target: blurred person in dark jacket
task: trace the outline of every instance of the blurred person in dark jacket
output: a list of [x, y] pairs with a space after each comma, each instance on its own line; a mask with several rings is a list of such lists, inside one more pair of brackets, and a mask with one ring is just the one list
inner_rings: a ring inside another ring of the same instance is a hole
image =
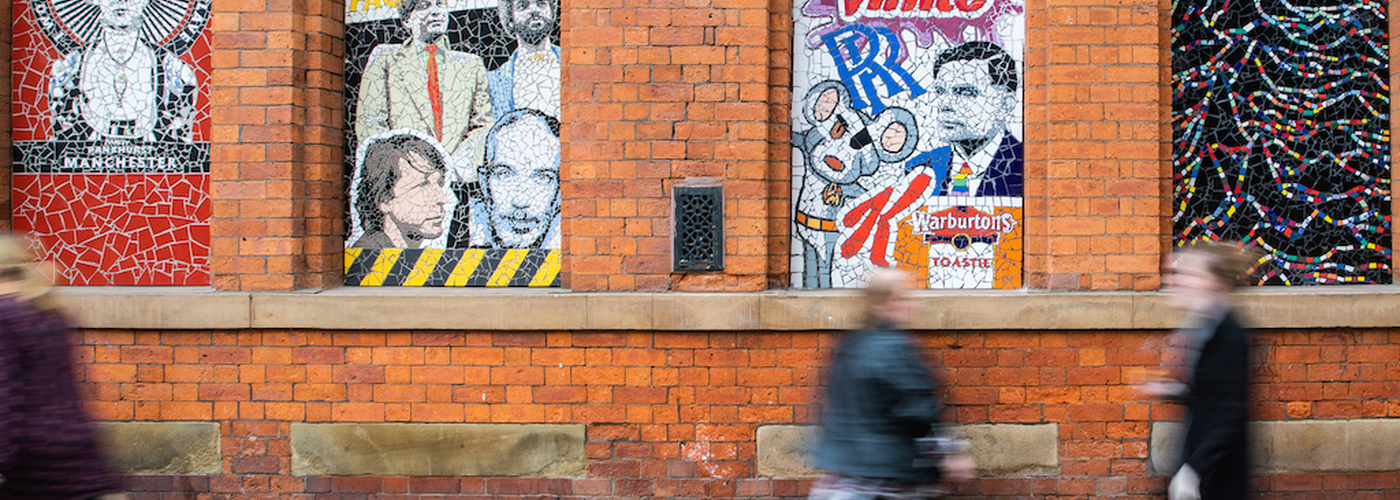
[[23, 242], [9, 235], [0, 235], [0, 477], [0, 500], [85, 500], [103, 496], [111, 500], [120, 489], [120, 479], [98, 446], [93, 425], [83, 407], [75, 377], [70, 339], [72, 330], [49, 297], [49, 282], [32, 262]]
[[926, 445], [939, 426], [941, 407], [935, 394], [937, 383], [904, 328], [914, 306], [908, 295], [913, 286], [912, 278], [903, 271], [887, 268], [876, 269], [864, 294], [866, 315], [864, 328], [846, 334], [833, 356], [822, 425], [822, 437], [817, 452], [818, 466], [830, 471], [812, 488], [811, 500], [919, 499], [935, 497], [947, 492], [939, 483], [975, 478], [975, 463], [943, 437], [944, 449], [931, 451]]
[[1187, 325], [1173, 333], [1172, 345], [1181, 347], [1183, 355], [1175, 379], [1153, 379], [1144, 384], [1142, 390], [1147, 396], [1184, 402], [1188, 415], [1182, 453], [1183, 462], [1168, 484], [1168, 500], [1238, 500], [1246, 498], [1248, 486], [1247, 424], [1248, 420], [1247, 397], [1249, 378], [1249, 347], [1245, 328], [1232, 311], [1231, 293], [1240, 284], [1259, 255], [1251, 250], [1223, 243], [1202, 242], [1176, 252], [1166, 282], [1175, 306], [1191, 314]]

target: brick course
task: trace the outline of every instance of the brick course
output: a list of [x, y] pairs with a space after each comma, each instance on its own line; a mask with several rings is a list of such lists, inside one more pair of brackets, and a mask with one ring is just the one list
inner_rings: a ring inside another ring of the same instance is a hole
[[[444, 332], [372, 334], [312, 331], [168, 332], [99, 330], [85, 332], [79, 340], [80, 375], [96, 416], [109, 420], [187, 420], [220, 422], [223, 433], [223, 473], [205, 478], [138, 476], [129, 479], [142, 500], [173, 492], [222, 494], [233, 500], [306, 493], [346, 500], [352, 495], [454, 495], [462, 498], [571, 497], [801, 497], [811, 486], [807, 480], [755, 478], [756, 428], [763, 424], [817, 423], [822, 367], [838, 337], [832, 333], [537, 332], [533, 333]], [[1127, 385], [1136, 372], [1163, 364], [1163, 331], [923, 333], [917, 338], [925, 356], [941, 367], [951, 418], [964, 423], [1059, 423], [1061, 472], [1058, 477], [983, 478], [958, 490], [966, 496], [1150, 496], [1164, 492], [1165, 480], [1147, 474], [1150, 423], [1182, 418], [1179, 406], [1141, 401]], [[289, 424], [303, 422], [581, 423], [587, 425], [586, 478], [499, 478], [291, 477]], [[1254, 413], [1261, 420], [1400, 418], [1400, 405], [1389, 399], [1400, 387], [1400, 371], [1394, 368], [1400, 333], [1392, 330], [1266, 332], [1258, 336]], [[1262, 476], [1255, 482], [1268, 498], [1310, 498], [1341, 493], [1365, 495], [1395, 488], [1396, 473]]]

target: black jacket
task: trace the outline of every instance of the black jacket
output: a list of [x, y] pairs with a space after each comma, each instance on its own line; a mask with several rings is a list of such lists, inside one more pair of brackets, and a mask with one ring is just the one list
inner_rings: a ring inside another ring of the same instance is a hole
[[1186, 400], [1188, 411], [1188, 423], [1183, 451], [1184, 463], [1189, 465], [1201, 476], [1201, 500], [1237, 500], [1246, 498], [1248, 483], [1247, 424], [1248, 420], [1247, 389], [1249, 378], [1249, 348], [1244, 329], [1232, 314], [1227, 314], [1201, 349], [1191, 383], [1190, 394]]
[[934, 395], [936, 382], [904, 332], [888, 328], [878, 328], [846, 334], [833, 357], [823, 424], [823, 435], [817, 454], [818, 466], [844, 475], [893, 480], [910, 484], [938, 483], [939, 471], [935, 462], [923, 458], [916, 452], [914, 439], [925, 435], [938, 420], [940, 406]]

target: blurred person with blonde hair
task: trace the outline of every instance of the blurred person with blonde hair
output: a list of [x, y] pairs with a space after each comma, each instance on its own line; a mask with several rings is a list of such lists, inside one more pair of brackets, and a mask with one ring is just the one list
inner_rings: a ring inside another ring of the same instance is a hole
[[33, 257], [22, 241], [10, 235], [0, 235], [0, 477], [0, 500], [85, 500], [116, 493], [121, 490], [120, 479], [98, 445], [93, 424], [84, 410], [75, 376], [70, 338], [73, 331], [49, 296], [49, 281], [32, 262]]
[[812, 488], [811, 500], [923, 499], [940, 496], [948, 491], [944, 483], [975, 478], [975, 463], [962, 452], [966, 444], [940, 431], [941, 406], [936, 396], [937, 384], [928, 366], [920, 357], [911, 337], [903, 330], [915, 306], [909, 296], [914, 281], [906, 272], [891, 268], [876, 268], [864, 293], [864, 327], [845, 334], [832, 359], [823, 414], [822, 435], [816, 455], [818, 465], [829, 472]]
[[1170, 481], [1168, 488], [1168, 500], [1241, 500], [1247, 497], [1249, 459], [1247, 449], [1249, 354], [1247, 330], [1232, 310], [1232, 292], [1248, 276], [1250, 268], [1260, 258], [1256, 250], [1237, 244], [1202, 241], [1175, 252], [1165, 283], [1176, 307], [1190, 314], [1188, 323], [1173, 334], [1170, 344], [1181, 347], [1180, 366], [1175, 369], [1174, 378], [1149, 379], [1140, 389], [1146, 396], [1182, 402], [1187, 406], [1186, 434], [1182, 447], [1183, 462]]

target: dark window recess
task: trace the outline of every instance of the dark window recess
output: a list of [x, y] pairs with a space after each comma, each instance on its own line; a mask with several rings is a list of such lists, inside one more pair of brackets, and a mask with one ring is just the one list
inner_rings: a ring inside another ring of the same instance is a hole
[[673, 240], [674, 271], [711, 271], [723, 269], [723, 196], [721, 187], [696, 187], [676, 186], [673, 192], [675, 206]]

